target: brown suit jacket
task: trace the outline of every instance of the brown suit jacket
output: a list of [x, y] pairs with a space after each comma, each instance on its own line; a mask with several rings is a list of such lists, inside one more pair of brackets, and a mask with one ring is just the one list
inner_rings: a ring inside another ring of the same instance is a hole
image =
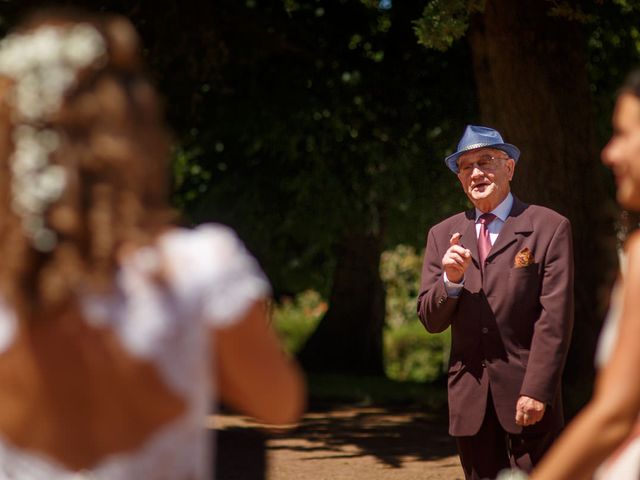
[[[523, 203], [514, 197], [513, 208], [488, 256], [483, 277], [479, 268], [474, 209], [452, 216], [432, 228], [428, 234], [418, 304], [418, 315], [429, 332], [441, 332], [451, 325], [452, 342], [448, 376], [448, 388], [451, 436], [476, 435], [483, 421], [489, 387], [500, 424], [509, 433], [521, 433], [523, 429], [515, 423], [515, 407], [519, 395], [526, 395], [548, 404], [545, 416], [539, 423], [525, 429], [534, 432], [560, 428], [563, 422], [561, 395], [561, 377], [570, 341], [573, 322], [573, 255], [570, 223], [566, 218], [547, 208]], [[472, 263], [465, 273], [463, 290], [457, 298], [448, 296], [444, 284], [441, 260], [449, 246], [450, 236], [458, 231], [462, 234], [460, 243], [472, 252]], [[514, 259], [526, 246], [532, 253], [535, 262], [526, 267], [514, 268]]]

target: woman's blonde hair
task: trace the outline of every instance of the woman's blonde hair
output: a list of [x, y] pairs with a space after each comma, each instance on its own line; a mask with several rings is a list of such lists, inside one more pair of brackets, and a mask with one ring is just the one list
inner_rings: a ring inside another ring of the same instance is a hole
[[[107, 292], [112, 289], [121, 247], [149, 244], [174, 217], [168, 205], [168, 174], [169, 142], [157, 93], [142, 72], [139, 39], [131, 23], [123, 17], [49, 11], [34, 15], [15, 30], [14, 38], [25, 39], [45, 29], [55, 32], [65, 32], [80, 25], [100, 35], [103, 49], [91, 62], [69, 70], [73, 77], [60, 96], [59, 103], [34, 119], [20, 113], [17, 100], [22, 79], [0, 74], [0, 294], [23, 315], [36, 319], [69, 305], [77, 295], [86, 292]], [[55, 135], [54, 147], [48, 149], [46, 162], [63, 173], [63, 187], [53, 195], [39, 197], [40, 184], [30, 185], [23, 174], [19, 183], [16, 157], [17, 131], [37, 132]], [[26, 216], [16, 197], [24, 194], [29, 198], [41, 199], [39, 213]], [[33, 224], [49, 235], [48, 248], [39, 248], [33, 230]], [[41, 91], [34, 90], [43, 97], [36, 100], [52, 103]]]

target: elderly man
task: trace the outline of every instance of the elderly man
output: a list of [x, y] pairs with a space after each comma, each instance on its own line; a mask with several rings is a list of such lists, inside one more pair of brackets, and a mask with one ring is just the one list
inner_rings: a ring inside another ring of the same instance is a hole
[[568, 219], [547, 208], [523, 203], [509, 191], [520, 152], [516, 146], [504, 142], [499, 132], [491, 128], [469, 125], [455, 152], [444, 161], [456, 175], [474, 208], [444, 220], [429, 231], [424, 260], [417, 312], [426, 329], [434, 334], [451, 327], [452, 344], [448, 374], [448, 391], [451, 435], [455, 436], [462, 465], [467, 479], [495, 478], [500, 470], [514, 466], [530, 472], [563, 426], [561, 379], [573, 325], [573, 270], [571, 228]]

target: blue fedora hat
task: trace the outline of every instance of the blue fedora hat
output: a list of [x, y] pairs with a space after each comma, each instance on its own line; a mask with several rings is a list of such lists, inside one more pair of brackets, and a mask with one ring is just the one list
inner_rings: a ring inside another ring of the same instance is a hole
[[517, 162], [520, 155], [520, 151], [516, 146], [504, 142], [502, 136], [497, 130], [487, 127], [482, 126], [468, 125], [458, 145], [456, 152], [445, 159], [446, 164], [450, 170], [457, 174], [459, 171], [457, 163], [459, 157], [466, 152], [480, 148], [488, 147], [502, 150]]

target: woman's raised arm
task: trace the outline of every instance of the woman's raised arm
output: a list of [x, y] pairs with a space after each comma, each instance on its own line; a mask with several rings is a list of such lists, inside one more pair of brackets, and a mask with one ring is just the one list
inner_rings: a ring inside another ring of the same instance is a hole
[[220, 396], [224, 403], [265, 423], [284, 424], [296, 422], [304, 411], [306, 390], [302, 374], [296, 363], [284, 354], [277, 338], [266, 317], [266, 308], [263, 301], [253, 304], [244, 318], [228, 327], [212, 331], [212, 340], [215, 344], [216, 360], [216, 376]]

